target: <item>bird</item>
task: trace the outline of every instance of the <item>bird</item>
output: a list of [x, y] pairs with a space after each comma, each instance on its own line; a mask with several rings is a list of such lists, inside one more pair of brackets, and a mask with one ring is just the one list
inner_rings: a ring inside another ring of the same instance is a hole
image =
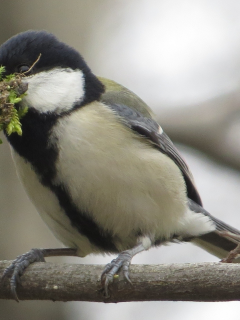
[[95, 76], [79, 52], [47, 31], [30, 30], [17, 34], [0, 46], [0, 65], [4, 66], [6, 76], [15, 73], [23, 75], [22, 82], [26, 88], [26, 94], [16, 108], [27, 105], [28, 111], [21, 120], [22, 137], [15, 133], [5, 134], [10, 145], [18, 176], [30, 199], [44, 221], [55, 235], [66, 247], [62, 248], [34, 249], [16, 258], [4, 272], [3, 278], [10, 276], [11, 293], [18, 302], [17, 284], [21, 275], [30, 264], [39, 261], [45, 262], [45, 257], [66, 255], [84, 257], [89, 254], [114, 254], [118, 256], [107, 264], [101, 275], [105, 296], [109, 297], [109, 286], [115, 275], [121, 268], [126, 279], [130, 282], [129, 269], [132, 258], [140, 252], [170, 242], [190, 241], [227, 262], [235, 261], [237, 253], [229, 257], [229, 252], [234, 251], [239, 241], [239, 231], [216, 218], [204, 208], [191, 171], [175, 146], [159, 124], [153, 112], [143, 100], [125, 87], [109, 79]]

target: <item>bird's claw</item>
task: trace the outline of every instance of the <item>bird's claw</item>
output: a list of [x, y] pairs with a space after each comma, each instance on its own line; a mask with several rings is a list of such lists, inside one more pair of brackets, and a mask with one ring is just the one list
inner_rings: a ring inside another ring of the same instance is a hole
[[110, 297], [109, 296], [109, 292], [108, 289], [109, 285], [113, 282], [114, 276], [118, 271], [122, 268], [125, 279], [131, 284], [133, 284], [132, 283], [129, 277], [129, 267], [131, 262], [132, 256], [128, 251], [123, 251], [125, 252], [120, 253], [117, 258], [112, 260], [109, 264], [106, 265], [102, 273], [101, 278], [101, 282], [104, 288], [104, 293], [106, 298]]
[[29, 265], [35, 262], [45, 262], [43, 250], [39, 249], [31, 249], [30, 251], [24, 254], [17, 257], [11, 264], [11, 265], [6, 268], [3, 273], [2, 280], [3, 281], [7, 276], [11, 277], [10, 280], [10, 286], [11, 292], [14, 298], [18, 303], [19, 301], [16, 290], [17, 286], [17, 285], [20, 281], [21, 276]]

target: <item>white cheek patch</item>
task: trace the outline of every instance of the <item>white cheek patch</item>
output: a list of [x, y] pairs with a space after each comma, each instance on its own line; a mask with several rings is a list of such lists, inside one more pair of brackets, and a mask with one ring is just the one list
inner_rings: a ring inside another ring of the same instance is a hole
[[75, 103], [83, 101], [84, 95], [84, 89], [85, 83], [83, 73], [81, 70], [75, 70], [69, 69], [58, 68], [48, 71], [44, 71], [29, 77], [22, 80], [28, 84], [27, 96], [24, 98], [24, 102], [30, 107], [32, 107], [40, 112], [44, 113], [49, 112], [55, 112], [59, 114], [66, 111], [70, 110]]

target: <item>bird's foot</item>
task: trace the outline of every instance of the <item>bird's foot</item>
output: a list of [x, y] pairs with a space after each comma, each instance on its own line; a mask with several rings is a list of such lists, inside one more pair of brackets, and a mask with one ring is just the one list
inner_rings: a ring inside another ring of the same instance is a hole
[[219, 231], [218, 234], [223, 237], [227, 237], [232, 239], [236, 241], [236, 248], [230, 251], [226, 257], [219, 262], [227, 263], [230, 263], [238, 257], [240, 253], [240, 235], [238, 235], [228, 231]]
[[102, 273], [101, 277], [101, 281], [104, 287], [104, 289], [105, 297], [108, 298], [109, 296], [108, 288], [110, 283], [112, 283], [114, 278], [114, 275], [122, 268], [125, 279], [131, 284], [133, 284], [132, 283], [129, 277], [129, 268], [133, 255], [131, 250], [127, 250], [120, 253], [117, 258], [113, 260], [108, 264], [106, 266]]
[[19, 301], [16, 290], [18, 282], [19, 284], [20, 282], [20, 278], [29, 265], [35, 262], [45, 262], [44, 255], [44, 249], [31, 249], [30, 251], [24, 254], [17, 257], [5, 270], [2, 277], [2, 282], [7, 276], [11, 277], [10, 280], [10, 286], [11, 292], [14, 298], [18, 303]]
[[240, 253], [240, 244], [238, 244], [235, 249], [231, 250], [226, 257], [221, 260], [220, 262], [227, 263], [232, 263], [237, 257], [238, 259], [238, 257]]

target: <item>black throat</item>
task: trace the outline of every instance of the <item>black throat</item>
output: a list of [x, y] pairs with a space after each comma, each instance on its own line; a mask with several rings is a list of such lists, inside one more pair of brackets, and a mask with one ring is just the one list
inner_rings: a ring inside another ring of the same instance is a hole
[[[54, 168], [58, 153], [56, 149], [53, 145], [49, 146], [49, 141], [48, 141], [52, 127], [55, 125], [58, 118], [56, 115], [52, 114], [45, 115], [38, 112], [30, 108], [26, 115], [21, 119], [22, 127], [22, 136], [17, 135], [19, 134], [14, 133], [9, 136], [6, 134], [7, 139], [14, 149], [18, 154], [29, 162], [30, 162], [37, 174], [38, 174], [45, 180], [47, 176], [50, 181], [54, 176]], [[41, 182], [47, 185], [49, 183], [46, 181]]]
[[42, 180], [41, 182], [45, 185], [49, 185], [49, 182], [54, 178], [55, 174], [55, 164], [58, 154], [56, 144], [49, 146], [49, 137], [51, 133], [52, 128], [56, 123], [58, 119], [58, 116], [54, 114], [41, 114], [33, 109], [30, 108], [26, 115], [21, 119], [22, 127], [22, 136], [17, 135], [19, 134], [14, 133], [9, 136], [6, 134], [7, 139], [17, 153], [31, 164], [38, 175], [41, 176]]

